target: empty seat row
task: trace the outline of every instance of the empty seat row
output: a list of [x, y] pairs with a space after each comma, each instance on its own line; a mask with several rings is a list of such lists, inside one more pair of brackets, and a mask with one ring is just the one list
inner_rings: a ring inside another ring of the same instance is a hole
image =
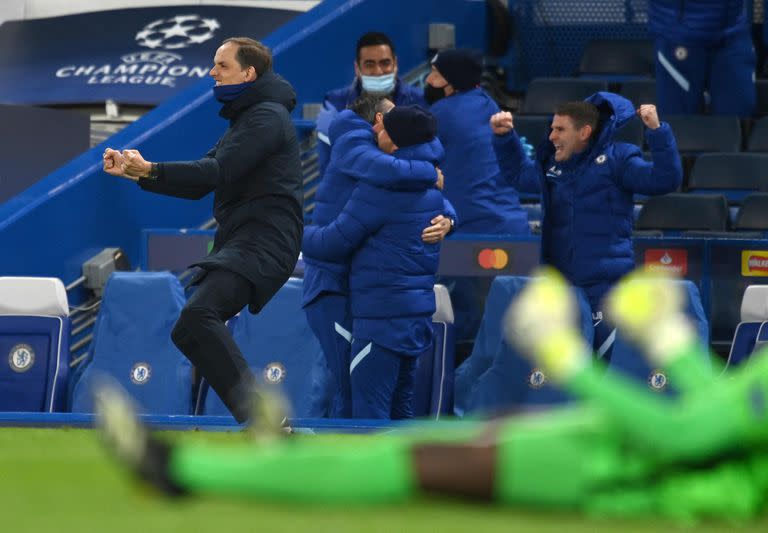
[[754, 153], [711, 153], [698, 156], [695, 160], [686, 187], [689, 192], [698, 193], [716, 193], [723, 194], [730, 204], [740, 204], [746, 196], [754, 192], [768, 192], [768, 154]]
[[[559, 77], [561, 78], [535, 78], [530, 83], [520, 109], [519, 113], [525, 115], [551, 115], [557, 105], [567, 101], [582, 100], [597, 92], [608, 91], [612, 89], [606, 81], [597, 79], [575, 78]], [[656, 96], [655, 81], [648, 79], [625, 80], [616, 91], [631, 101], [637, 106], [648, 103], [656, 104]]]
[[754, 193], [747, 196], [738, 212], [734, 223], [731, 228], [729, 207], [725, 196], [721, 194], [705, 194], [673, 193], [661, 196], [650, 197], [642, 207], [635, 224], [635, 231], [640, 232], [655, 232], [659, 235], [672, 235], [681, 234], [691, 236], [697, 236], [689, 232], [721, 232], [734, 231], [722, 236], [735, 237], [762, 238], [768, 230], [768, 193]]

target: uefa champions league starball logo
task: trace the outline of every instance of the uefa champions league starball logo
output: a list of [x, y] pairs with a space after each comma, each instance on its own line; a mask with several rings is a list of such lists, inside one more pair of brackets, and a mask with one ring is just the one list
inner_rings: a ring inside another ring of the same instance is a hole
[[216, 30], [220, 28], [219, 22], [212, 18], [204, 18], [198, 15], [178, 15], [168, 19], [159, 19], [150, 23], [137, 33], [135, 39], [139, 45], [152, 49], [162, 49], [171, 50], [184, 48], [205, 42], [213, 38]]
[[31, 369], [35, 361], [35, 353], [32, 347], [27, 344], [17, 344], [12, 347], [9, 353], [8, 359], [10, 368], [15, 372], [20, 373], [26, 372]]

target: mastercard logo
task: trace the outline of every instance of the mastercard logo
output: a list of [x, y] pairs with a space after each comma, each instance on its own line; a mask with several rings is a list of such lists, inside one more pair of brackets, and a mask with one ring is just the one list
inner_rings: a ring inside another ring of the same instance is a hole
[[502, 249], [493, 249], [487, 248], [482, 250], [478, 253], [477, 260], [478, 264], [484, 269], [489, 270], [493, 269], [498, 270], [505, 268], [509, 262], [509, 257], [506, 251]]

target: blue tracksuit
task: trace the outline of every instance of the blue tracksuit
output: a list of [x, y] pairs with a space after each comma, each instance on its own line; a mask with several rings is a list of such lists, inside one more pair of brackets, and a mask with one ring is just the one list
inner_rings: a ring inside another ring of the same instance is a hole
[[647, 130], [645, 136], [653, 157], [653, 163], [645, 162], [638, 146], [612, 141], [616, 130], [635, 117], [635, 110], [631, 102], [615, 94], [600, 91], [586, 100], [599, 107], [601, 117], [597, 139], [584, 151], [563, 162], [554, 161], [554, 145], [547, 140], [538, 147], [536, 161], [526, 157], [516, 132], [494, 137], [494, 145], [504, 177], [525, 191], [542, 191], [542, 237], [541, 260], [561, 271], [571, 283], [584, 289], [590, 301], [596, 322], [602, 320], [601, 299], [613, 283], [633, 269], [635, 264], [631, 238], [633, 226], [634, 194], [656, 195], [675, 191], [682, 183], [682, 170], [674, 137], [668, 124], [664, 123], [656, 130]]
[[[393, 191], [361, 183], [356, 188], [336, 221], [324, 227], [308, 226], [305, 231], [304, 252], [325, 261], [339, 261], [352, 257], [349, 283], [354, 342], [350, 366], [353, 414], [357, 418], [404, 418], [411, 415], [412, 390], [416, 359], [432, 349], [431, 316], [436, 309], [433, 290], [439, 257], [439, 244], [425, 244], [421, 238], [421, 232], [431, 219], [444, 211], [444, 198], [435, 188], [422, 191]], [[445, 153], [437, 139], [429, 143], [400, 149], [394, 155], [406, 160], [423, 160], [437, 165]]]
[[[351, 195], [358, 180], [393, 189], [425, 189], [433, 187], [437, 177], [433, 163], [426, 161], [407, 161], [381, 152], [376, 145], [371, 126], [352, 111], [341, 111], [329, 129], [335, 147], [331, 154], [331, 161], [316, 193], [313, 220], [316, 225], [328, 225], [336, 219]], [[324, 261], [314, 256], [305, 248], [303, 254], [306, 266], [305, 270], [303, 304], [310, 326], [321, 344], [331, 373], [337, 381], [337, 392], [330, 413], [334, 417], [351, 417], [349, 373], [352, 322], [347, 301], [349, 266], [349, 260]], [[443, 213], [450, 218], [457, 219], [453, 208], [446, 202]]]
[[[316, 120], [317, 124], [316, 128], [318, 139], [317, 147], [319, 171], [322, 177], [329, 162], [331, 147], [330, 126], [337, 113], [344, 110], [362, 94], [362, 87], [360, 81], [356, 80], [352, 85], [331, 91], [326, 94], [319, 116]], [[422, 89], [409, 85], [398, 78], [391, 98], [396, 105], [419, 105], [426, 108], [428, 104], [424, 101]]]
[[[461, 220], [456, 230], [458, 234], [502, 234], [525, 235], [529, 234], [527, 215], [520, 205], [518, 194], [514, 187], [501, 177], [492, 145], [492, 132], [489, 126], [489, 118], [500, 110], [498, 106], [483, 89], [477, 88], [451, 95], [434, 103], [430, 109], [438, 122], [438, 136], [446, 151], [446, 159], [441, 168], [445, 176], [444, 194], [455, 208]], [[460, 342], [473, 342], [482, 318], [485, 298], [490, 287], [490, 278], [443, 277], [439, 280], [449, 289], [456, 318], [456, 339]]]
[[656, 68], [657, 102], [660, 112], [666, 114], [700, 114], [704, 108], [704, 92], [708, 91], [710, 98], [710, 108], [713, 113], [750, 117], [754, 111], [756, 103], [755, 78], [756, 57], [746, 14], [746, 2], [742, 0], [649, 0], [649, 30], [656, 38]]
[[446, 151], [446, 158], [441, 168], [445, 176], [444, 194], [452, 204], [461, 220], [457, 233], [509, 234], [525, 235], [529, 234], [527, 215], [520, 205], [517, 190], [501, 177], [492, 145], [492, 132], [489, 126], [490, 117], [499, 111], [498, 105], [480, 87], [441, 99], [433, 104], [430, 110], [438, 122], [438, 136]]

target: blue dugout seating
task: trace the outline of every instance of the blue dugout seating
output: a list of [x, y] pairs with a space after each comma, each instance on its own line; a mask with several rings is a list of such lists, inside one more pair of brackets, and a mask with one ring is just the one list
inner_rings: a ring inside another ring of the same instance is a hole
[[[229, 322], [235, 340], [261, 385], [278, 387], [291, 404], [293, 417], [321, 417], [326, 415], [331, 395], [331, 383], [320, 345], [310, 329], [301, 306], [301, 300], [303, 280], [291, 277], [257, 316], [244, 311]], [[196, 404], [196, 413], [205, 415], [232, 416], [218, 396], [203, 379]]]
[[105, 286], [102, 304], [94, 331], [89, 360], [72, 389], [72, 412], [92, 412], [92, 385], [103, 374], [117, 381], [134, 399], [140, 411], [153, 414], [180, 415], [192, 414], [192, 365], [171, 342], [170, 333], [185, 301], [184, 292], [177, 278], [166, 272], [141, 273], [127, 272], [115, 272]]
[[0, 351], [8, 364], [0, 364], [0, 411], [58, 412], [65, 409], [70, 327], [68, 300], [62, 281], [56, 278], [0, 277]]
[[746, 288], [742, 299], [739, 324], [737, 325], [727, 362], [727, 368], [736, 367], [745, 362], [757, 348], [762, 346], [768, 339], [768, 330], [765, 326], [768, 322], [768, 285], [751, 285]]
[[[529, 278], [518, 276], [499, 276], [494, 279], [489, 292], [482, 321], [472, 353], [456, 371], [455, 392], [455, 413], [460, 416], [479, 413], [489, 414], [536, 406], [567, 402], [569, 397], [548, 382], [545, 374], [531, 365], [528, 360], [507, 344], [502, 334], [502, 318], [509, 304], [526, 284]], [[589, 304], [581, 291], [575, 291], [582, 319], [581, 332], [590, 345], [593, 337], [593, 329]]]
[[438, 284], [434, 286], [436, 301], [436, 310], [433, 316], [434, 344], [433, 358], [420, 358], [417, 366], [414, 390], [414, 416], [419, 417], [428, 417], [438, 419], [443, 415], [451, 414], [453, 410], [455, 337], [454, 315], [449, 293], [446, 287]]
[[[646, 358], [618, 329], [608, 365], [608, 373], [617, 372], [627, 375], [640, 382], [646, 382], [651, 389], [658, 392], [674, 392], [675, 388], [674, 384], [669, 381], [663, 369], [652, 367]], [[685, 313], [691, 319], [705, 354], [709, 343], [709, 325], [703, 308], [699, 290], [693, 282], [685, 280], [675, 282], [682, 285], [686, 296], [686, 304]], [[711, 369], [711, 361], [707, 355], [704, 364]]]

